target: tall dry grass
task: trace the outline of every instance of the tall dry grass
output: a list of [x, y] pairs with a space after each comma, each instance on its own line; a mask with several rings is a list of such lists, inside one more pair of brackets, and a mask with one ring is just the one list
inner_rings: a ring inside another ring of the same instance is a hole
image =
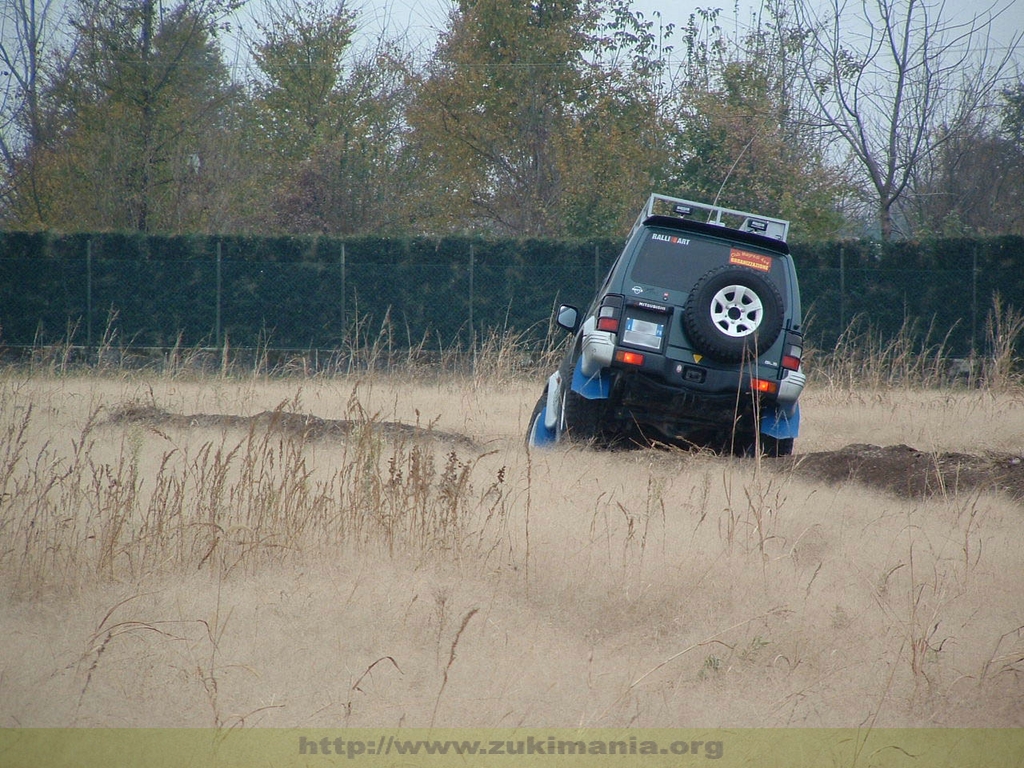
[[5, 353], [6, 362], [33, 375], [54, 376], [100, 373], [107, 376], [147, 374], [180, 379], [220, 377], [235, 378], [251, 376], [256, 378], [400, 375], [429, 378], [469, 375], [480, 380], [507, 380], [557, 366], [567, 342], [566, 334], [550, 320], [546, 327], [539, 324], [525, 330], [504, 327], [469, 333], [470, 341], [457, 338], [448, 343], [428, 332], [418, 338], [396, 324], [389, 310], [377, 324], [357, 312], [341, 335], [341, 341], [336, 349], [281, 350], [273, 347], [270, 333], [261, 334], [255, 347], [235, 347], [227, 336], [216, 346], [210, 346], [210, 339], [191, 346], [184, 344], [180, 332], [172, 347], [147, 348], [137, 346], [119, 330], [117, 311], [110, 311], [100, 342], [92, 347], [82, 345], [80, 324], [70, 322], [61, 340], [49, 343], [39, 341], [16, 357], [13, 350], [4, 349], [0, 332], [0, 352]]
[[895, 334], [885, 332], [873, 325], [867, 316], [855, 317], [832, 349], [808, 349], [807, 361], [816, 380], [834, 388], [869, 390], [940, 388], [959, 386], [997, 391], [1019, 388], [1021, 383], [1019, 344], [1024, 327], [1024, 315], [996, 294], [985, 319], [985, 340], [982, 348], [969, 351], [968, 357], [957, 358], [952, 355], [949, 345], [949, 332], [940, 336], [933, 327], [922, 328], [920, 322], [907, 319]]
[[[1024, 643], [1024, 563], [1016, 542], [1023, 510], [995, 490], [904, 500], [851, 483], [822, 484], [778, 463], [666, 451], [595, 451], [573, 446], [527, 454], [521, 440], [541, 383], [490, 357], [483, 364], [508, 373], [418, 377], [413, 370], [306, 376], [5, 370], [0, 377], [0, 620], [8, 638], [0, 648], [0, 721], [3, 725], [228, 726], [448, 725], [455, 726], [1020, 726]], [[821, 377], [806, 392], [799, 454], [867, 442], [949, 451], [1024, 451], [1024, 396], [1018, 388], [869, 387]], [[294, 430], [293, 414], [348, 422], [346, 433]], [[417, 435], [385, 428], [393, 420], [422, 427]]]
[[[478, 540], [506, 524], [507, 505], [504, 469], [499, 467], [478, 494], [469, 480], [485, 454], [467, 454], [455, 445], [439, 455], [428, 423], [419, 437], [385, 430], [379, 415], [365, 412], [354, 389], [337, 417], [351, 425], [344, 440], [326, 449], [313, 436], [284, 429], [285, 417], [299, 402], [280, 403], [267, 418], [250, 422], [246, 429], [177, 431], [162, 426], [155, 403], [126, 402], [92, 406], [75, 431], [46, 439], [33, 450], [30, 435], [48, 427], [30, 398], [23, 403], [9, 394], [12, 418], [5, 420], [0, 437], [0, 496], [4, 501], [1, 525], [5, 543], [0, 559], [10, 590], [30, 594], [42, 588], [72, 589], [92, 579], [141, 579], [152, 573], [205, 570], [227, 577], [236, 569], [246, 573], [286, 557], [288, 553], [329, 549], [336, 552], [377, 551], [414, 558], [443, 557], [469, 550], [471, 532]], [[481, 510], [483, 530], [470, 530], [470, 520]]]

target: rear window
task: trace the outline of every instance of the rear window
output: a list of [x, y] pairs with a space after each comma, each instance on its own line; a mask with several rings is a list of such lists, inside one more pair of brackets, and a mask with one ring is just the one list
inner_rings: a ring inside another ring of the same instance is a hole
[[774, 281], [782, 290], [784, 281], [780, 279], [778, 272], [780, 267], [776, 259], [752, 251], [745, 247], [731, 246], [727, 243], [686, 236], [685, 233], [652, 231], [646, 237], [630, 273], [630, 278], [633, 282], [673, 291], [688, 292], [697, 280], [713, 268], [731, 263], [750, 268], [769, 274], [773, 273]]

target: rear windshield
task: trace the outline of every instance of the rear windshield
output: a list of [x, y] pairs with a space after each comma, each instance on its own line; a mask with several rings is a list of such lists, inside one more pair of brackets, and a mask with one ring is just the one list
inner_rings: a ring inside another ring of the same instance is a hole
[[779, 277], [777, 260], [739, 246], [731, 246], [727, 243], [688, 237], [684, 234], [658, 231], [652, 231], [646, 237], [630, 273], [630, 278], [633, 282], [673, 291], [688, 292], [697, 280], [713, 268], [731, 263], [752, 268], [765, 273], [775, 273], [773, 282], [779, 284], [783, 282]]

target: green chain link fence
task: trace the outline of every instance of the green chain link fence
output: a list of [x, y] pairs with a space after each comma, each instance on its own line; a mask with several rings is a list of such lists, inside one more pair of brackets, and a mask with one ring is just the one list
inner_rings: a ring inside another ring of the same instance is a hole
[[[72, 235], [0, 233], [0, 343], [10, 352], [63, 343], [93, 350], [109, 342], [113, 333], [120, 345], [139, 349], [200, 348], [257, 348], [328, 354], [372, 342], [385, 333], [392, 348], [468, 349], [495, 329], [520, 332], [526, 341], [542, 341], [557, 303], [586, 305], [621, 247], [621, 242], [487, 241], [459, 238], [395, 240], [375, 239], [201, 237], [167, 238], [121, 235]], [[986, 319], [997, 294], [1005, 305], [1024, 310], [1024, 237], [886, 245], [860, 241], [809, 246], [794, 245], [809, 341], [817, 350], [829, 351], [853, 323], [882, 340], [910, 330], [923, 344], [940, 345], [949, 358], [986, 353]]]

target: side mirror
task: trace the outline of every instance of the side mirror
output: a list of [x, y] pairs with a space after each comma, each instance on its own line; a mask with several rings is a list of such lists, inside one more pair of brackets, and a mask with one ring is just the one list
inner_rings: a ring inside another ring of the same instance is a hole
[[555, 322], [562, 328], [571, 332], [575, 332], [578, 328], [579, 313], [577, 308], [567, 305], [560, 305]]

